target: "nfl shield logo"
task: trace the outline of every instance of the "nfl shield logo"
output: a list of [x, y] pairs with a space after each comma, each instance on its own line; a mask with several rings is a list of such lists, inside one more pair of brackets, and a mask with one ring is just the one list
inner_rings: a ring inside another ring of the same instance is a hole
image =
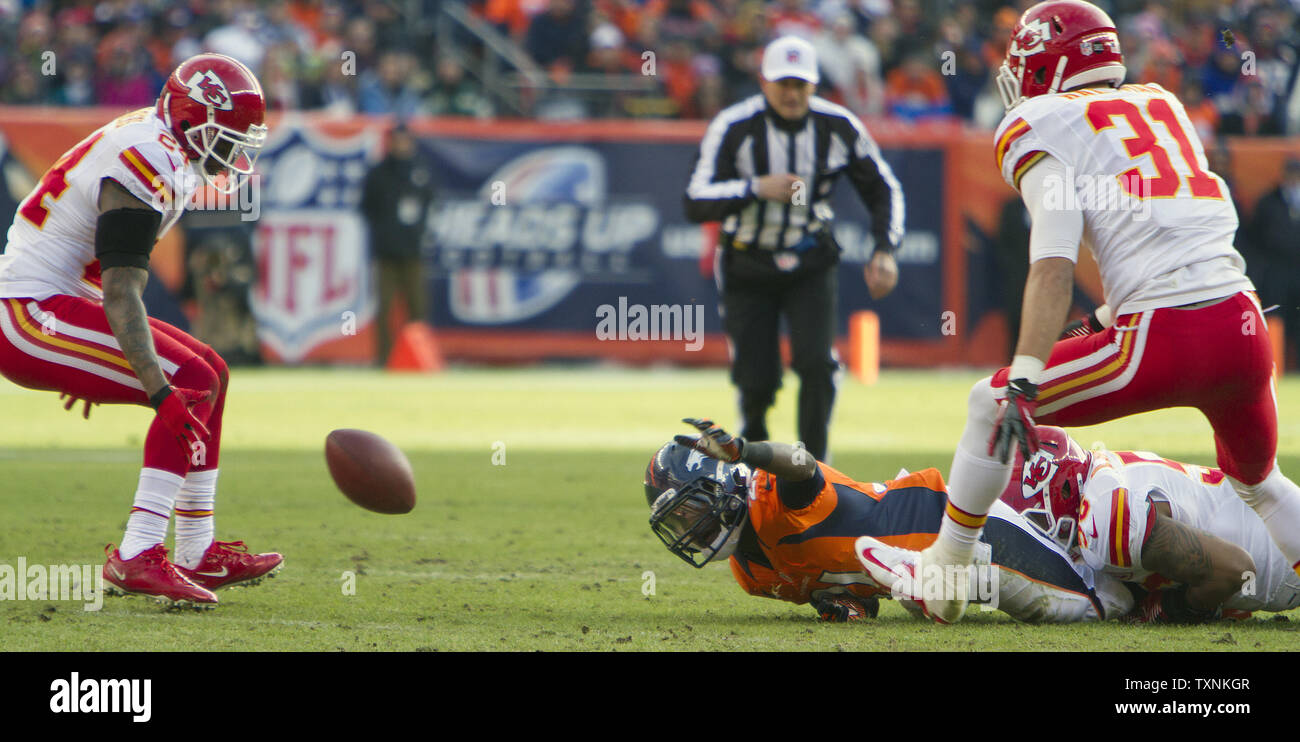
[[774, 262], [777, 268], [782, 271], [789, 272], [794, 270], [800, 265], [800, 259], [797, 253], [791, 252], [779, 252], [774, 255]]

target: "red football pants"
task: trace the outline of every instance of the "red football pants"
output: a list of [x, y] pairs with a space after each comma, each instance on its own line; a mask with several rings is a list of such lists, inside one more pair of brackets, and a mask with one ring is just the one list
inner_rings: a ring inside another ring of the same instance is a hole
[[[61, 295], [42, 300], [0, 298], [0, 373], [14, 383], [32, 389], [56, 391], [96, 403], [149, 405], [148, 398], [121, 350], [100, 301]], [[212, 438], [204, 444], [187, 451], [162, 421], [155, 418], [146, 437], [144, 466], [183, 476], [190, 471], [210, 470], [218, 467], [222, 415], [228, 383], [228, 367], [213, 349], [171, 325], [150, 317], [153, 340], [165, 377], [176, 387], [210, 391], [210, 396], [191, 411], [209, 430]]]
[[[1107, 331], [1056, 343], [1039, 386], [1036, 423], [1068, 427], [1091, 425], [1146, 411], [1184, 406], [1197, 408], [1206, 416], [1214, 430], [1218, 465], [1227, 475], [1247, 484], [1260, 483], [1272, 469], [1277, 447], [1277, 415], [1273, 378], [1273, 358], [1265, 320], [1253, 294], [1242, 292], [1218, 303], [1194, 309], [1164, 308], [1120, 316]], [[993, 392], [998, 401], [1004, 397], [1010, 368], [1003, 368], [992, 377]]]

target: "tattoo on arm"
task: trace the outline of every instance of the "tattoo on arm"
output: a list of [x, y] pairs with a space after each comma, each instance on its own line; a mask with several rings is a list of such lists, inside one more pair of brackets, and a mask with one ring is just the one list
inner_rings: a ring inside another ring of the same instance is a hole
[[1158, 512], [1152, 531], [1142, 549], [1142, 559], [1145, 567], [1172, 580], [1190, 585], [1198, 584], [1209, 577], [1213, 569], [1213, 562], [1200, 537], [1200, 532]]
[[1214, 610], [1238, 591], [1249, 573], [1255, 570], [1254, 560], [1244, 549], [1206, 532], [1181, 523], [1162, 513], [1157, 513], [1152, 532], [1142, 550], [1142, 559], [1145, 567], [1167, 578], [1187, 585], [1187, 603], [1193, 608], [1199, 610]]
[[133, 371], [142, 384], [146, 395], [151, 396], [168, 384], [159, 363], [142, 297], [143, 291], [148, 279], [148, 270], [132, 267], [112, 267], [103, 272], [104, 307], [112, 331]]
[[[139, 268], [122, 266], [106, 268], [102, 273], [105, 311], [112, 331], [132, 369], [144, 388], [146, 395], [152, 395], [168, 384], [160, 366], [142, 296], [148, 277], [148, 270]], [[150, 206], [133, 195], [113, 178], [103, 178], [101, 182], [98, 206], [101, 213], [123, 208], [151, 210]]]

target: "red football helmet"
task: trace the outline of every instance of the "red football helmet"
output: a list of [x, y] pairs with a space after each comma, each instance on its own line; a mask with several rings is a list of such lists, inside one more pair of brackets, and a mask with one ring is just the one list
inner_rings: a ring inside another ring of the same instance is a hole
[[1012, 469], [1012, 476], [1000, 499], [1022, 515], [1047, 536], [1068, 550], [1074, 543], [1082, 489], [1092, 464], [1092, 454], [1086, 451], [1061, 428], [1039, 425], [1040, 448], [1026, 464], [1017, 450]]
[[1115, 25], [1106, 13], [1091, 3], [1078, 0], [1057, 0], [1037, 4], [1025, 11], [1012, 32], [1005, 59], [997, 77], [997, 88], [1008, 111], [1027, 99], [1041, 95], [1058, 93], [1092, 83], [1108, 81], [1116, 88], [1124, 81], [1126, 70]]
[[[189, 160], [198, 162], [198, 170], [208, 184], [225, 193], [236, 192], [253, 172], [254, 163], [266, 137], [267, 128], [264, 124], [266, 105], [261, 86], [251, 71], [240, 62], [224, 55], [205, 53], [190, 58], [177, 67], [168, 79], [158, 99], [156, 112], [184, 148]], [[225, 184], [219, 184], [215, 177], [225, 173]]]

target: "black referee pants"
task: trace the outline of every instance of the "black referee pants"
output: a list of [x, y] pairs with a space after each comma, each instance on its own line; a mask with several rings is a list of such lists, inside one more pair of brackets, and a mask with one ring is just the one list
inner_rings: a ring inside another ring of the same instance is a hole
[[799, 439], [813, 457], [824, 462], [827, 454], [829, 422], [836, 392], [836, 377], [841, 365], [833, 350], [836, 323], [838, 247], [830, 243], [804, 254], [800, 268], [786, 273], [775, 268], [770, 252], [726, 250], [723, 257], [721, 293], [724, 329], [731, 343], [731, 381], [738, 387], [744, 425], [741, 435], [750, 440], [769, 440], [765, 416], [782, 384], [783, 366], [779, 345], [781, 316], [787, 320], [793, 368], [800, 380], [797, 423]]

